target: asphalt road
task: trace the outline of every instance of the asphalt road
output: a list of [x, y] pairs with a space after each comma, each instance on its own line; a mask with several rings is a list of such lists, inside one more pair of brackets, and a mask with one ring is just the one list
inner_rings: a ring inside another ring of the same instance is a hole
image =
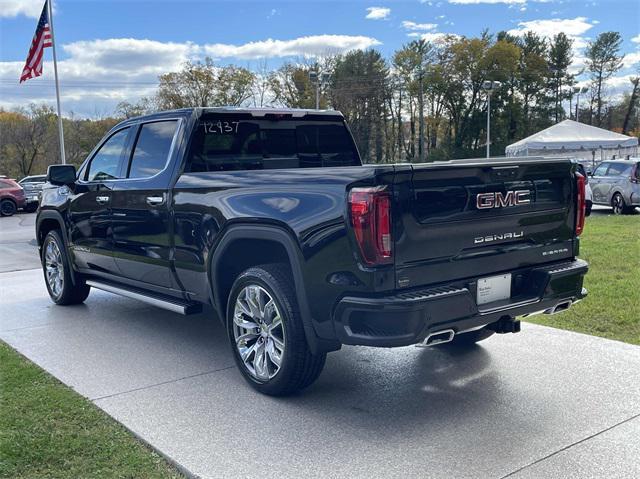
[[[640, 477], [640, 347], [524, 323], [521, 334], [495, 336], [466, 352], [439, 349], [380, 349], [349, 347], [330, 355], [319, 381], [299, 396], [282, 399], [261, 396], [251, 390], [236, 371], [223, 330], [211, 311], [187, 318], [130, 300], [94, 290], [84, 305], [63, 308], [55, 306], [48, 300], [40, 269], [31, 269], [37, 260], [25, 259], [25, 270], [14, 271], [17, 260], [3, 249], [0, 258], [0, 338], [107, 412], [149, 444], [195, 476], [204, 477], [487, 477], [491, 478], [570, 477]], [[35, 251], [22, 228], [31, 230], [30, 217], [0, 218], [0, 245], [19, 252]]]

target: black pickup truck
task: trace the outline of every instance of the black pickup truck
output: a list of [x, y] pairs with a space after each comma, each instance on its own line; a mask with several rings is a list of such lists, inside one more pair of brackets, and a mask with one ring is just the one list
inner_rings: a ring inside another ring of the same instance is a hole
[[319, 376], [327, 354], [344, 344], [386, 347], [450, 344], [465, 347], [496, 333], [519, 332], [519, 316], [564, 311], [587, 294], [582, 282], [588, 265], [577, 257], [585, 212], [585, 181], [570, 161], [532, 158], [451, 161], [438, 163], [362, 165], [354, 142], [341, 114], [335, 111], [209, 108], [164, 112], [125, 121], [112, 128], [77, 171], [70, 165], [51, 165], [36, 222], [37, 238], [47, 287], [52, 300], [61, 306], [84, 302], [92, 287], [134, 298], [184, 314], [199, 312], [209, 304], [225, 325], [238, 367], [249, 383], [264, 394], [281, 395], [305, 388]]

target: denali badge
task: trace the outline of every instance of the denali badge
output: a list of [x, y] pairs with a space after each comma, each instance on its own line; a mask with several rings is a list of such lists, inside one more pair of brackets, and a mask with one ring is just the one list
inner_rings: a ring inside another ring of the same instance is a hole
[[500, 192], [483, 193], [476, 195], [476, 204], [478, 209], [486, 209], [508, 207], [522, 205], [530, 203], [530, 190], [517, 190], [515, 191], [508, 191], [506, 195]]
[[474, 244], [488, 243], [491, 242], [510, 239], [522, 238], [524, 234], [523, 235], [523, 230], [519, 232], [511, 232], [500, 234], [490, 235], [479, 237], [474, 238]]

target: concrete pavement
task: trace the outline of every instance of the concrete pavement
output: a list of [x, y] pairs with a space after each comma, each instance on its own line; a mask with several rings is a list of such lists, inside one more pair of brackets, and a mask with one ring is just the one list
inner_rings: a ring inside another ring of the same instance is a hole
[[[40, 269], [0, 273], [0, 338], [113, 416], [145, 441], [197, 477], [223, 477], [506, 477], [640, 477], [640, 347], [524, 323], [522, 334], [494, 336], [468, 352], [416, 348], [380, 349], [349, 347], [328, 356], [327, 365], [318, 382], [298, 396], [278, 400], [259, 395], [247, 386], [236, 370], [222, 327], [211, 311], [195, 316], [184, 317], [94, 289], [84, 305], [64, 308], [53, 305], [48, 299]], [[0, 269], [8, 258], [0, 254]]]

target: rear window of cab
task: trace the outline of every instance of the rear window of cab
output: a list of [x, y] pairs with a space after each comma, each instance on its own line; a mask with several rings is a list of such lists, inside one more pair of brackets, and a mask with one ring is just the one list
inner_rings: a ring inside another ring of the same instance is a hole
[[289, 118], [267, 119], [216, 114], [203, 116], [197, 124], [192, 140], [186, 170], [191, 172], [303, 168], [333, 166], [358, 166], [360, 162], [354, 142], [343, 121], [335, 120]]

